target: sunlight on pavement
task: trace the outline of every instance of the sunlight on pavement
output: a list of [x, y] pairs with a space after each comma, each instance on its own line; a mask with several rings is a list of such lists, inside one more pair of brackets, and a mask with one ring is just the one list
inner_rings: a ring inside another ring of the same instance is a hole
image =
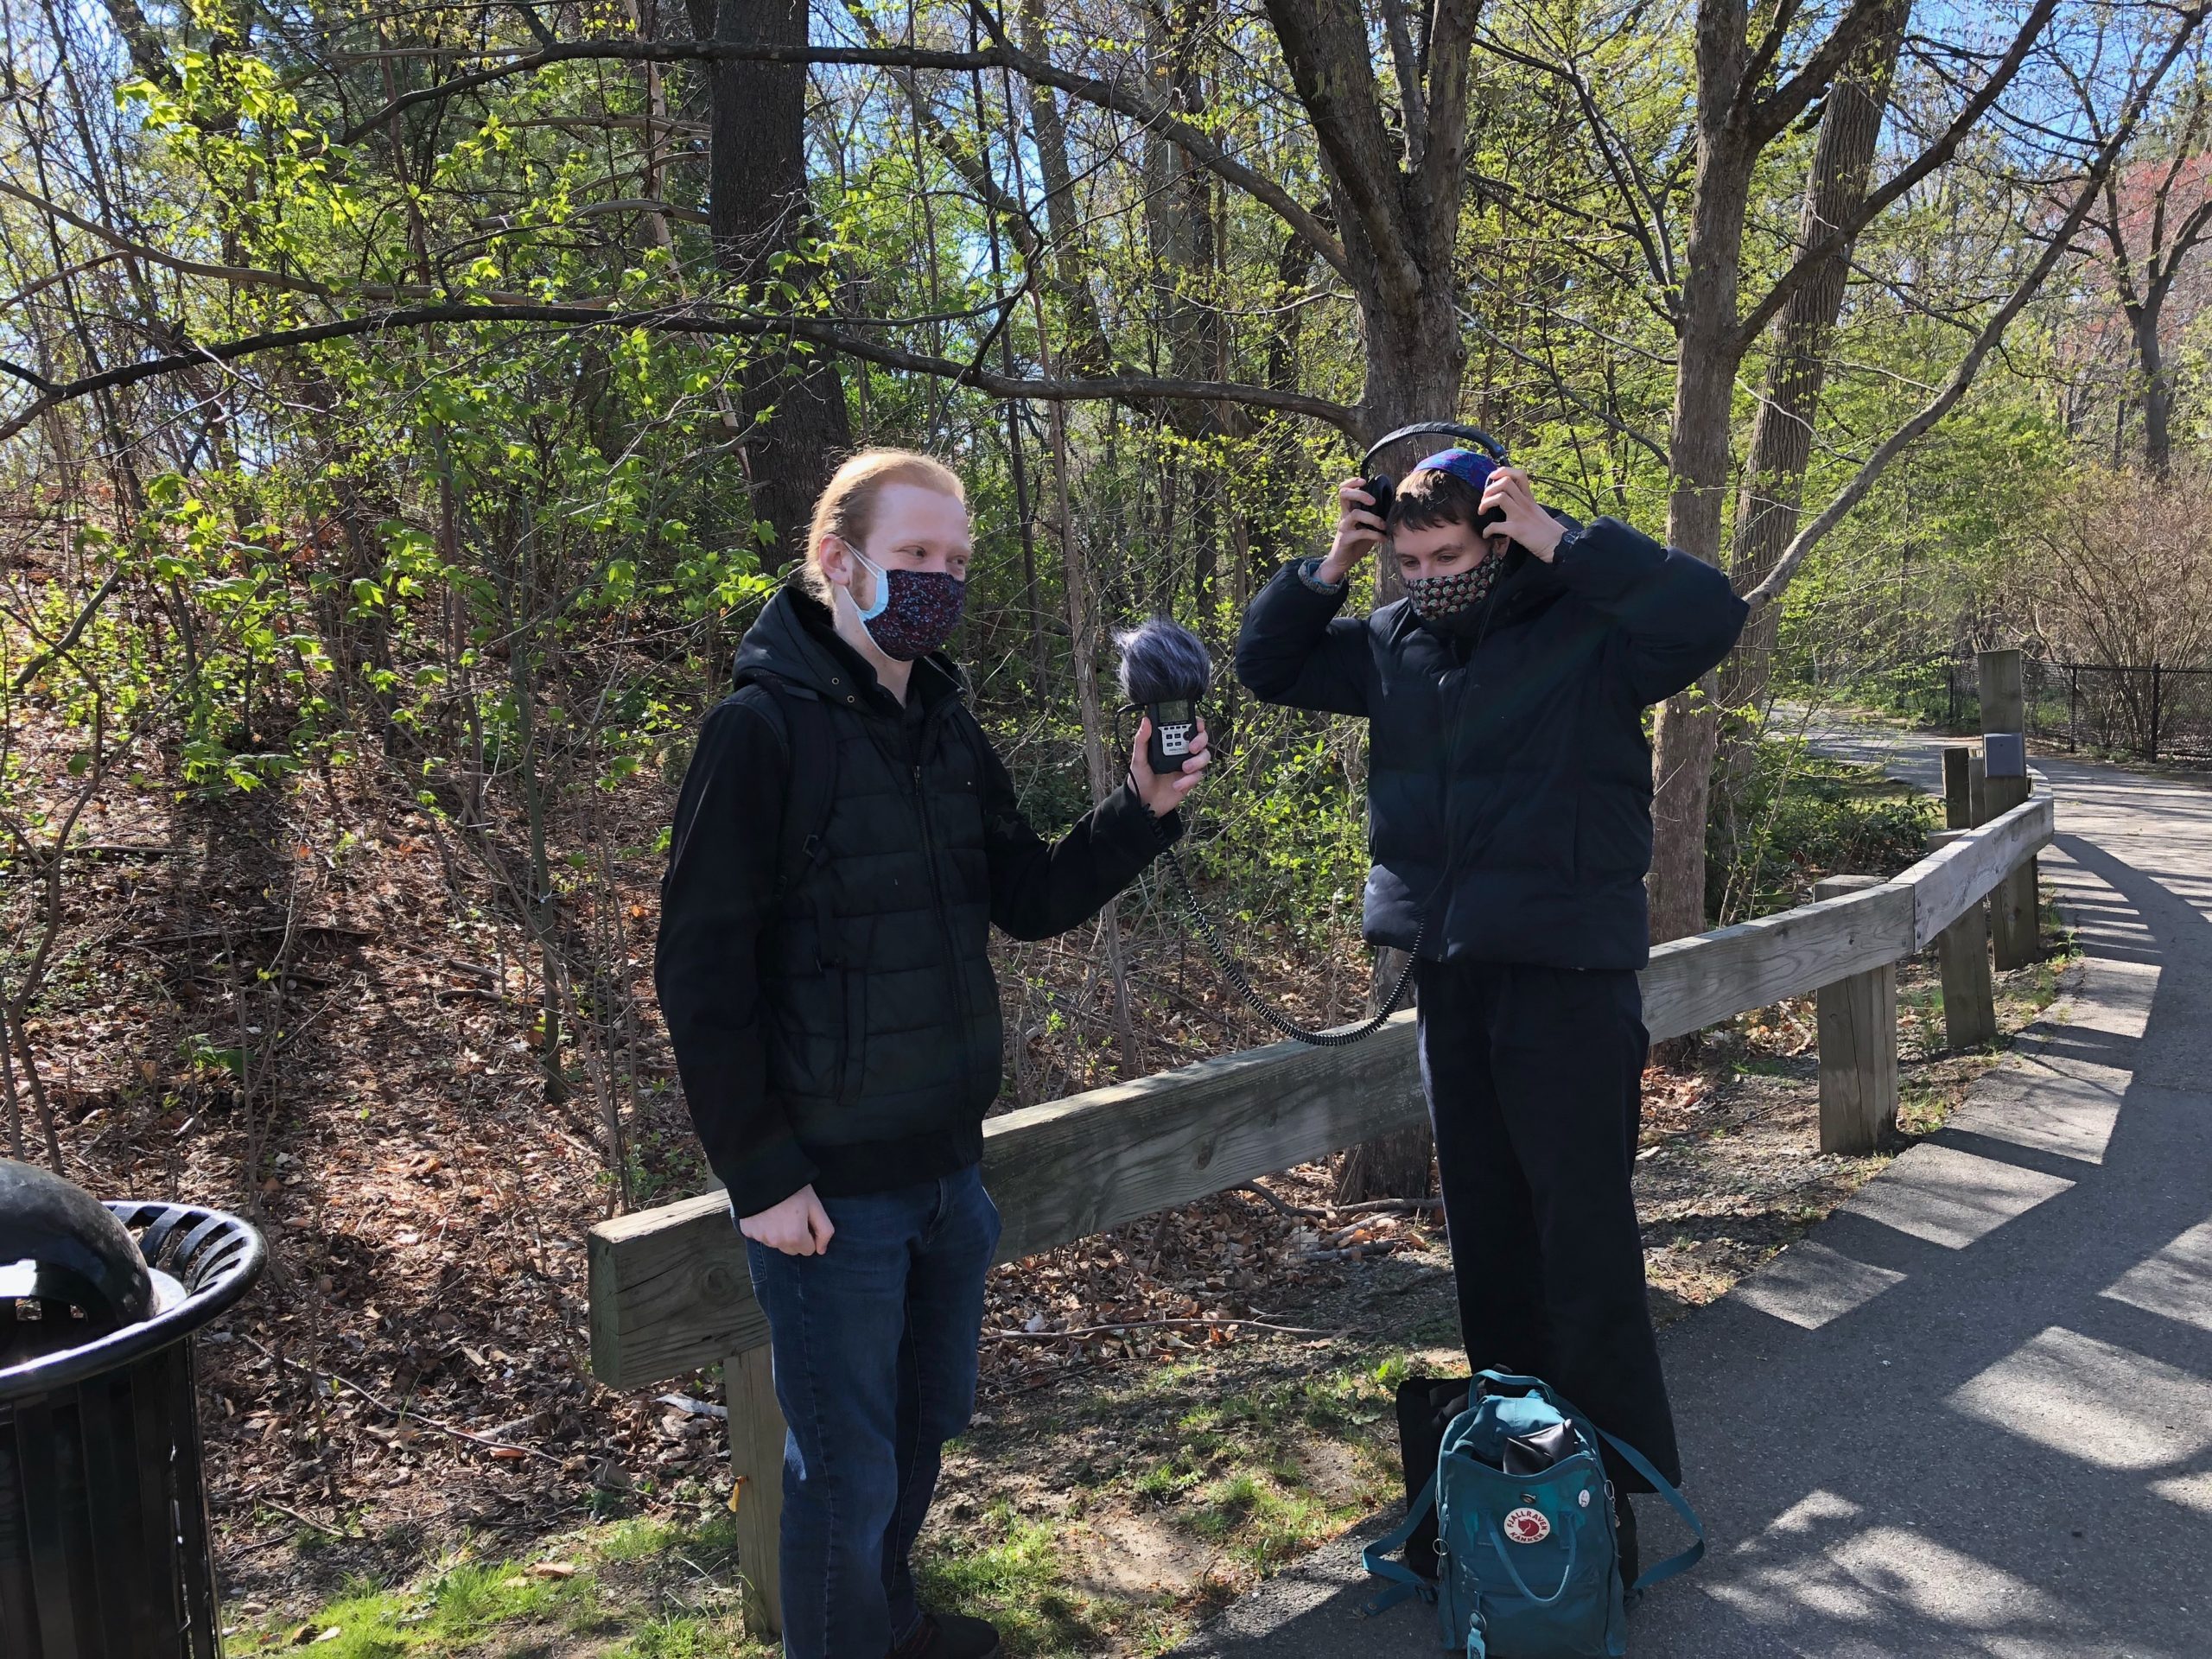
[[1907, 1234], [1951, 1249], [1961, 1249], [2074, 1185], [2072, 1181], [1943, 1145], [1925, 1142], [1911, 1158], [1899, 1160], [1882, 1178], [1860, 1190], [1853, 1207], [1856, 1212]]
[[1759, 1311], [1806, 1330], [1815, 1330], [1859, 1307], [1907, 1276], [1903, 1273], [1861, 1262], [1818, 1241], [1806, 1240], [1796, 1243], [1770, 1261], [1761, 1272], [1739, 1283], [1733, 1293], [1737, 1300]]
[[2091, 1165], [2101, 1164], [2119, 1117], [2130, 1073], [2069, 1060], [2062, 1066], [2047, 1059], [2015, 1057], [2012, 1065], [1986, 1080], [1969, 1127], [1977, 1135]]
[[1957, 1389], [1948, 1398], [1954, 1408], [2036, 1443], [2101, 1468], [2145, 1471], [2179, 1463], [2212, 1446], [2212, 1382], [2138, 1352], [2053, 1325]]
[[[2028, 1581], [1911, 1528], [1888, 1524], [1859, 1526], [1860, 1507], [1833, 1491], [1818, 1491], [1807, 1497], [1733, 1552], [1736, 1572], [1707, 1592], [1767, 1630], [1783, 1630], [1806, 1619], [1818, 1624], [1823, 1656], [1889, 1653], [1882, 1630], [1903, 1621], [1977, 1635], [1974, 1646], [1990, 1655], [2048, 1654], [2050, 1640], [2078, 1622], [2059, 1600]], [[1863, 1645], [1845, 1633], [1854, 1625], [1866, 1630]]]
[[2101, 1294], [2107, 1298], [2212, 1332], [2212, 1220], [2190, 1229], [2152, 1257], [2138, 1264]]
[[2181, 1506], [2212, 1517], [2212, 1470], [2152, 1482], [2150, 1489], [2158, 1496]]

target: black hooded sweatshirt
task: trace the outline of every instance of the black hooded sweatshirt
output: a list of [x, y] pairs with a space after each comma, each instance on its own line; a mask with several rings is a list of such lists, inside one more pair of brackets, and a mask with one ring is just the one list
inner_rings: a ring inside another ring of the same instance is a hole
[[1440, 962], [1531, 964], [1573, 969], [1640, 969], [1649, 955], [1645, 880], [1652, 853], [1652, 763], [1643, 711], [1694, 683], [1731, 650], [1748, 613], [1721, 571], [1605, 517], [1585, 526], [1571, 524], [1549, 564], [1517, 548], [1487, 599], [1461, 613], [1425, 624], [1403, 599], [1357, 620], [1338, 617], [1345, 589], [1318, 587], [1306, 566], [1285, 567], [1255, 599], [1245, 617], [1236, 657], [1238, 677], [1260, 699], [1297, 708], [1363, 716], [1370, 721], [1369, 830], [1372, 864], [1364, 894], [1364, 938]]
[[[1148, 810], [1127, 784], [1049, 846], [1021, 818], [1010, 779], [964, 701], [959, 671], [941, 654], [916, 662], [904, 706], [881, 687], [868, 662], [835, 634], [827, 607], [795, 583], [779, 591], [741, 644], [733, 695], [709, 714], [682, 786], [663, 890], [655, 981], [690, 1113], [709, 1160], [741, 1217], [766, 1209], [810, 1183], [830, 1197], [885, 1190], [948, 1174], [981, 1159], [982, 1117], [999, 1091], [1002, 1063], [999, 1001], [987, 954], [991, 925], [1025, 940], [1054, 936], [1087, 919], [1147, 866], [1162, 845]], [[817, 699], [835, 739], [835, 788], [817, 862], [787, 885], [782, 838], [791, 767], [789, 699]]]

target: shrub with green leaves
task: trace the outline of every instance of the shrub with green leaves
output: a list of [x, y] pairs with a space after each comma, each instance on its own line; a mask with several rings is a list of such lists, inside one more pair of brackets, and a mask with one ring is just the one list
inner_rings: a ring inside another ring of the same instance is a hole
[[1708, 838], [1708, 918], [1719, 925], [1806, 902], [1816, 880], [1836, 874], [1895, 875], [1926, 854], [1928, 834], [1941, 823], [1936, 803], [1885, 778], [1879, 769], [1820, 758], [1802, 740], [1769, 739], [1758, 745], [1724, 806], [1724, 832]]

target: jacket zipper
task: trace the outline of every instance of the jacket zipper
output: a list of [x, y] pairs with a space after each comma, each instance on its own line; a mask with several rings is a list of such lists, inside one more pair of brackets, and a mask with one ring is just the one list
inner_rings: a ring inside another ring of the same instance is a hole
[[[921, 830], [924, 853], [930, 874], [934, 911], [938, 919], [951, 978], [959, 1025], [959, 1075], [963, 1096], [971, 1077], [966, 1043], [971, 1018], [958, 953], [950, 925], [938, 862], [938, 852], [926, 800], [922, 759], [910, 759], [914, 806]], [[919, 732], [920, 754], [927, 754], [929, 742], [942, 723], [942, 715], [933, 709]]]

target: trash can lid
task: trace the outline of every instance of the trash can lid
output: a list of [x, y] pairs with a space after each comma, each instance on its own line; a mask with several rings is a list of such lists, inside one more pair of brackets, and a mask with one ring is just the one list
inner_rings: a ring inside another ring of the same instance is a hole
[[[53, 1179], [1, 1162], [0, 1246], [0, 1405], [111, 1372], [186, 1339], [239, 1301], [267, 1262], [266, 1247], [257, 1230], [236, 1216], [196, 1205], [118, 1200], [96, 1206], [111, 1218], [137, 1261], [140, 1300], [99, 1280], [100, 1273], [120, 1265], [111, 1252], [114, 1239], [51, 1272], [45, 1258], [61, 1252], [54, 1239], [79, 1241], [105, 1231], [71, 1206], [50, 1224], [17, 1236], [5, 1227], [40, 1215]], [[133, 1319], [115, 1325], [104, 1312], [108, 1305], [144, 1309]], [[27, 1311], [8, 1298], [25, 1296], [39, 1306]], [[86, 1317], [55, 1317], [64, 1305]]]
[[0, 1158], [0, 1300], [27, 1298], [67, 1304], [79, 1310], [98, 1333], [143, 1321], [155, 1312], [154, 1286], [146, 1262], [129, 1230], [106, 1206], [76, 1185], [44, 1169]]

